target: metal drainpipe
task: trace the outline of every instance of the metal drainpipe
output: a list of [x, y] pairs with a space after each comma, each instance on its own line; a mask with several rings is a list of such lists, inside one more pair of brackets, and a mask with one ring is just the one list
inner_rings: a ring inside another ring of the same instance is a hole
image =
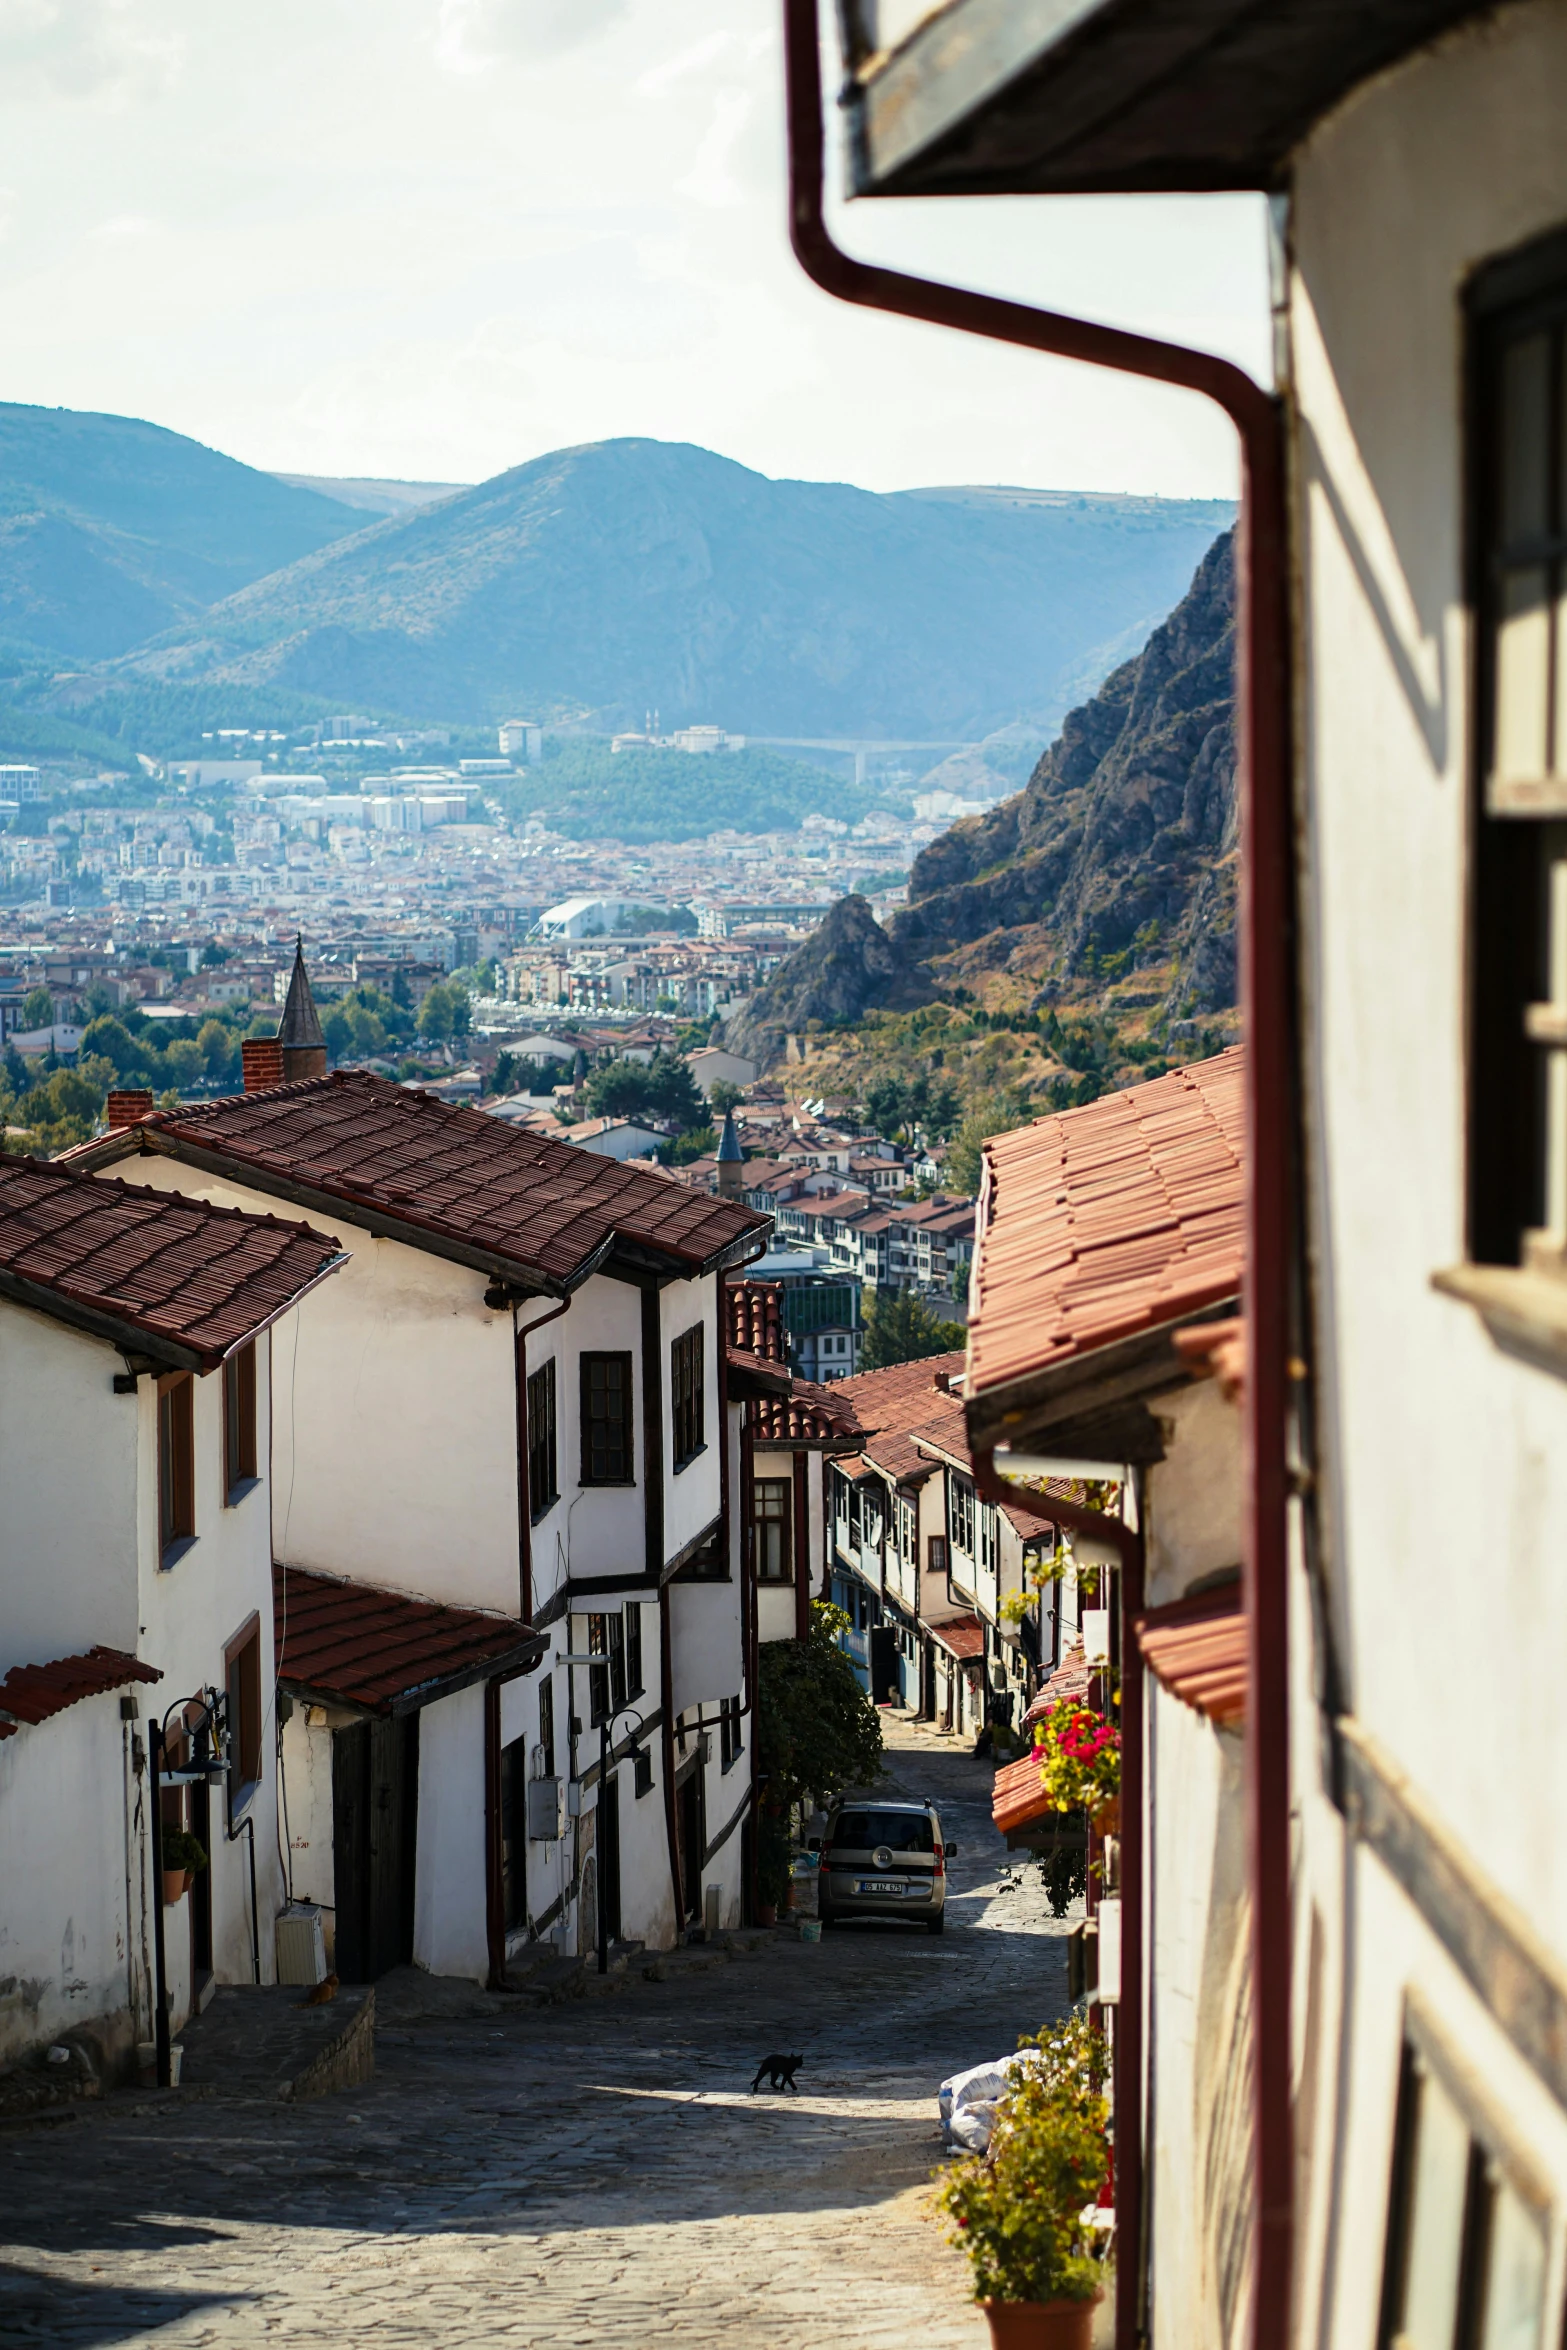
[[[854, 261], [833, 242], [821, 210], [824, 150], [818, 0], [783, 0], [790, 181], [790, 242], [803, 269], [824, 291], [851, 303], [1186, 388], [1213, 400], [1230, 418], [1241, 442], [1243, 481], [1237, 541], [1238, 782], [1240, 807], [1239, 978], [1247, 1047], [1245, 1506], [1244, 1588], [1248, 1621], [1247, 1784], [1254, 2018], [1254, 2350], [1285, 2350], [1290, 2320], [1293, 2237], [1290, 1975], [1291, 1948], [1287, 1613], [1287, 1469], [1293, 1029], [1289, 666], [1285, 441], [1282, 404], [1231, 362], [1167, 342]], [[1131, 2350], [1130, 2320], [1118, 2309], [1117, 2350]]]

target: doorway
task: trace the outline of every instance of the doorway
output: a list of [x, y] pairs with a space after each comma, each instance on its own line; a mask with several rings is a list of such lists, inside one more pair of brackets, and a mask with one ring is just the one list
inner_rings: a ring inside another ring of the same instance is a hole
[[870, 1694], [873, 1703], [878, 1704], [895, 1700], [898, 1694], [898, 1651], [896, 1630], [892, 1625], [874, 1625], [869, 1632], [869, 1666]]
[[702, 1871], [704, 1848], [702, 1817], [702, 1776], [698, 1758], [693, 1758], [685, 1777], [678, 1787], [676, 1796], [678, 1852], [684, 1920], [688, 1924], [699, 1922], [702, 1906]]
[[418, 1786], [418, 1714], [391, 1719], [374, 1718], [334, 1731], [332, 1744], [334, 1869], [336, 1904], [335, 1970], [344, 1982], [367, 1982], [412, 1959]]
[[604, 1909], [605, 1929], [608, 1941], [613, 1944], [622, 1938], [619, 1778], [615, 1771], [599, 1789], [599, 1890]]
[[207, 1855], [207, 1866], [194, 1874], [189, 1897], [191, 1943], [192, 2010], [199, 2009], [207, 1985], [213, 1977], [213, 1909], [212, 1888], [213, 1872], [210, 1786], [204, 1779], [188, 1787], [191, 1832]]

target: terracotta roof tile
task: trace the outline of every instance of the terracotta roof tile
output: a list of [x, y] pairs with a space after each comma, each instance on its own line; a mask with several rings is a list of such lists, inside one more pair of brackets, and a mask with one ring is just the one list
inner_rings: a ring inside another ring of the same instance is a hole
[[88, 1652], [42, 1663], [14, 1666], [0, 1682], [0, 1739], [14, 1735], [18, 1725], [35, 1725], [92, 1696], [104, 1694], [132, 1683], [155, 1683], [163, 1677], [160, 1670], [116, 1649], [97, 1644]]
[[270, 1178], [343, 1204], [345, 1213], [382, 1214], [403, 1226], [471, 1249], [552, 1286], [568, 1286], [585, 1275], [618, 1238], [695, 1268], [732, 1245], [769, 1232], [770, 1219], [743, 1206], [690, 1191], [649, 1170], [617, 1162], [360, 1071], [338, 1071], [329, 1076], [205, 1104], [183, 1104], [85, 1148], [81, 1155], [94, 1165], [147, 1141], [174, 1154], [201, 1153], [266, 1188]]
[[160, 1340], [210, 1368], [304, 1292], [341, 1254], [337, 1240], [300, 1222], [247, 1213], [125, 1183], [101, 1180], [53, 1162], [0, 1157], [0, 1290], [81, 1326], [85, 1316], [105, 1320], [155, 1351]]
[[1137, 1640], [1152, 1673], [1171, 1694], [1221, 1726], [1235, 1727], [1245, 1719], [1248, 1642], [1239, 1581], [1147, 1612], [1136, 1623]]
[[906, 1432], [933, 1417], [947, 1391], [940, 1382], [962, 1375], [963, 1354], [954, 1352], [867, 1372], [833, 1384], [834, 1395], [852, 1408], [866, 1432]]
[[426, 1701], [509, 1660], [520, 1661], [543, 1644], [528, 1624], [513, 1618], [433, 1602], [292, 1567], [274, 1567], [275, 1638], [278, 1679], [282, 1684], [384, 1713]]
[[753, 1399], [748, 1405], [757, 1443], [818, 1443], [840, 1445], [854, 1442], [861, 1433], [853, 1412], [838, 1402], [839, 1382], [824, 1385], [792, 1377], [788, 1397], [771, 1395]]
[[970, 1396], [1156, 1325], [1181, 1318], [1239, 1292], [1243, 1255], [1243, 1047], [994, 1139], [986, 1145], [987, 1177], [973, 1281], [967, 1390]]
[[995, 1775], [992, 1792], [992, 1821], [997, 1831], [1006, 1836], [1053, 1812], [1055, 1808], [1044, 1790], [1042, 1766], [1030, 1753], [998, 1770]]
[[928, 1627], [933, 1640], [955, 1658], [964, 1661], [981, 1658], [984, 1652], [984, 1628], [978, 1616], [970, 1614]]
[[1060, 1663], [1042, 1685], [1024, 1713], [1022, 1726], [1028, 1727], [1040, 1719], [1061, 1697], [1079, 1701], [1088, 1698], [1094, 1670], [1087, 1665], [1084, 1647], [1079, 1643], [1068, 1649]]
[[725, 1284], [728, 1342], [732, 1348], [782, 1364], [787, 1360], [783, 1323], [783, 1293], [781, 1284], [761, 1281], [741, 1280]]

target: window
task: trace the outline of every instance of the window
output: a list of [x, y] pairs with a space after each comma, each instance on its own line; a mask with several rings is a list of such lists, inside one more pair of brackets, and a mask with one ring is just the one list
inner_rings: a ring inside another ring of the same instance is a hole
[[945, 1535], [930, 1535], [928, 1539], [928, 1570], [932, 1575], [946, 1576], [949, 1570], [948, 1540]]
[[633, 1483], [632, 1394], [632, 1359], [629, 1352], [583, 1354], [581, 1360], [582, 1484], [587, 1485], [621, 1485]]
[[552, 1778], [556, 1775], [555, 1756], [555, 1715], [553, 1678], [546, 1674], [539, 1686], [539, 1777]]
[[556, 1366], [553, 1358], [526, 1378], [530, 1515], [536, 1523], [558, 1499], [556, 1436]]
[[185, 1544], [194, 1539], [193, 1378], [188, 1372], [163, 1375], [158, 1382], [158, 1492], [161, 1565], [171, 1566]]
[[633, 1699], [642, 1695], [645, 1689], [642, 1652], [642, 1609], [640, 1603], [630, 1602], [625, 1607], [625, 1687], [627, 1697]]
[[704, 1385], [705, 1331], [700, 1323], [673, 1340], [671, 1351], [671, 1388], [674, 1468], [677, 1472], [705, 1447], [705, 1406]]
[[237, 1815], [262, 1776], [262, 1710], [260, 1618], [254, 1617], [224, 1651], [230, 1760], [228, 1795], [230, 1817]]
[[1399, 2091], [1378, 2350], [1524, 2350], [1538, 2342], [1543, 2311], [1547, 2248], [1542, 2211], [1522, 2192], [1498, 2151], [1474, 2135], [1469, 2118], [1421, 2047], [1406, 2042]]
[[737, 1697], [723, 1701], [720, 1714], [720, 1751], [721, 1768], [725, 1773], [731, 1769], [743, 1750], [741, 1700]]
[[979, 1562], [983, 1573], [994, 1578], [997, 1572], [999, 1555], [999, 1526], [997, 1510], [992, 1504], [981, 1504], [979, 1512], [979, 1537], [980, 1543]]
[[792, 1482], [787, 1479], [758, 1479], [755, 1484], [756, 1574], [759, 1582], [786, 1583], [793, 1581], [792, 1512]]
[[972, 1485], [963, 1477], [948, 1475], [948, 1530], [951, 1548], [969, 1558], [975, 1555], [975, 1493]]
[[527, 1921], [526, 1853], [527, 1813], [526, 1741], [520, 1738], [503, 1747], [500, 1754], [502, 1898], [503, 1921], [508, 1932], [524, 1926]]
[[225, 1477], [225, 1498], [230, 1505], [240, 1499], [257, 1478], [256, 1346], [252, 1340], [223, 1362]]
[[627, 1705], [626, 1665], [623, 1616], [618, 1612], [589, 1614], [588, 1653], [605, 1659], [604, 1664], [589, 1666], [590, 1724], [595, 1728]]
[[1479, 273], [1470, 295], [1474, 602], [1477, 624], [1477, 810], [1474, 875], [1469, 1120], [1469, 1250], [1474, 1260], [1567, 1273], [1567, 467], [1563, 461], [1567, 348], [1567, 238], [1558, 236]]
[[653, 1764], [650, 1749], [639, 1745], [634, 1758], [634, 1788], [636, 1797], [640, 1798], [650, 1793], [653, 1787]]
[[880, 1492], [868, 1482], [861, 1489], [861, 1532], [860, 1539], [862, 1548], [879, 1548], [882, 1534], [882, 1512]]
[[917, 1563], [918, 1549], [917, 1520], [917, 1509], [914, 1503], [906, 1499], [899, 1499], [899, 1547], [901, 1558], [910, 1569]]

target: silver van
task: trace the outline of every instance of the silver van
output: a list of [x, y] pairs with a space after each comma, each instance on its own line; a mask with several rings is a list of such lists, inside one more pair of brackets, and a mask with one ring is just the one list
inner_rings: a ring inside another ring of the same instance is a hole
[[922, 1923], [932, 1934], [943, 1932], [947, 1862], [958, 1848], [945, 1842], [936, 1810], [926, 1803], [888, 1801], [854, 1801], [833, 1807], [822, 1844], [819, 1889], [820, 1914], [824, 1924], [858, 1918], [893, 1918]]

